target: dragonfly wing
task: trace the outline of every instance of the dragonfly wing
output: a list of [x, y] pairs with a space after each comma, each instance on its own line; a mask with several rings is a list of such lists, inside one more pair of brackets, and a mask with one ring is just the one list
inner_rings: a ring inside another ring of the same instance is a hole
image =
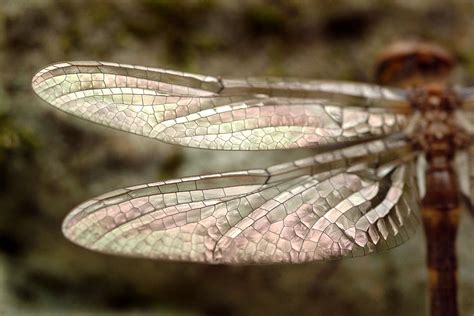
[[461, 193], [461, 198], [464, 205], [469, 212], [474, 216], [474, 203], [471, 201], [474, 196], [474, 170], [473, 161], [472, 157], [474, 156], [474, 146], [470, 145], [467, 150], [457, 152], [455, 157], [454, 164], [456, 172], [458, 178], [458, 182]]
[[317, 155], [310, 158], [259, 170], [244, 171], [180, 179], [138, 186], [112, 192], [82, 204], [72, 211], [64, 221], [63, 230], [66, 237], [84, 247], [107, 253], [163, 259], [215, 263], [251, 263], [298, 262], [360, 255], [396, 246], [406, 240], [413, 233], [417, 218], [414, 211], [417, 207], [416, 194], [411, 168], [413, 156], [410, 146], [402, 141], [392, 142], [379, 140]]
[[463, 102], [463, 106], [466, 110], [470, 111], [474, 110], [474, 87], [455, 87], [457, 93]]
[[461, 111], [456, 111], [455, 116], [456, 119], [458, 124], [473, 138], [474, 138], [474, 112], [469, 110], [459, 110]]
[[228, 263], [239, 262], [300, 262], [358, 256], [391, 248], [404, 242], [412, 232], [417, 221], [411, 212], [418, 205], [413, 184], [407, 177], [407, 166], [401, 165], [394, 168], [382, 178], [375, 176], [378, 170], [362, 168], [364, 169], [330, 173], [327, 178], [312, 177], [294, 186], [287, 192], [274, 198], [271, 203], [267, 203], [253, 212], [250, 216], [233, 227], [218, 241], [214, 251], [215, 260]]
[[262, 94], [270, 96], [289, 96], [299, 98], [319, 98], [330, 99], [339, 101], [344, 100], [348, 100], [353, 105], [365, 107], [389, 107], [391, 111], [396, 110], [404, 112], [410, 107], [407, 101], [407, 93], [405, 90], [389, 87], [391, 88], [371, 84], [340, 81], [320, 80], [306, 80], [302, 79], [270, 77], [271, 78], [221, 79], [222, 87], [221, 94], [228, 95], [239, 95], [243, 94], [250, 95]]
[[406, 112], [408, 106], [402, 91], [364, 84], [317, 81], [292, 81], [281, 79], [225, 79], [144, 67], [94, 62], [55, 64], [42, 70], [33, 79], [33, 90], [47, 102], [66, 112], [97, 123], [167, 142], [192, 147], [231, 150], [258, 150], [312, 147], [349, 141], [361, 141], [400, 132], [407, 123]]

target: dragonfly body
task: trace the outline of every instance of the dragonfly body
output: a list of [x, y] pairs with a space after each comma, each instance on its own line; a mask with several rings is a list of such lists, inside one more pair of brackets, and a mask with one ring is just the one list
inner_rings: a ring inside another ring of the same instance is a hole
[[[45, 101], [64, 111], [110, 127], [184, 146], [226, 150], [255, 150], [315, 148], [316, 156], [262, 169], [237, 171], [151, 183], [113, 191], [77, 206], [64, 221], [63, 232], [69, 239], [82, 246], [102, 252], [159, 259], [225, 264], [297, 263], [363, 255], [392, 248], [406, 241], [414, 232], [419, 220], [418, 211], [422, 197], [422, 216], [428, 243], [428, 260], [433, 307], [446, 315], [456, 315], [456, 276], [455, 241], [461, 194], [466, 195], [469, 187], [461, 178], [469, 180], [469, 169], [455, 167], [456, 157], [465, 153], [474, 130], [462, 117], [462, 106], [473, 92], [446, 89], [441, 85], [424, 85], [408, 90], [359, 83], [272, 78], [226, 79], [152, 68], [100, 62], [70, 62], [50, 65], [33, 77], [33, 89]], [[410, 73], [413, 62], [403, 63], [405, 53], [396, 55], [395, 63], [383, 63], [381, 78], [394, 78], [392, 69], [403, 69], [399, 79]], [[419, 60], [431, 62], [423, 49]], [[444, 72], [449, 62], [436, 62]], [[418, 160], [426, 159], [427, 167], [423, 169]]]
[[[454, 58], [442, 48], [431, 44], [411, 42], [399, 42], [387, 48], [379, 61], [376, 72], [377, 82], [408, 87], [415, 86], [409, 97], [412, 109], [418, 115], [410, 132], [410, 137], [413, 148], [423, 150], [427, 164], [422, 175], [425, 180], [424, 188], [426, 191], [422, 200], [421, 214], [427, 243], [428, 284], [430, 291], [430, 310], [432, 316], [458, 315], [457, 300], [457, 267], [456, 242], [462, 197], [469, 194], [469, 188], [462, 188], [460, 178], [469, 178], [469, 170], [466, 165], [456, 170], [455, 157], [468, 149], [470, 142], [470, 134], [458, 119], [462, 110], [464, 101], [453, 89], [448, 86], [449, 76], [455, 64]], [[469, 197], [465, 201], [465, 206], [472, 207]]]
[[458, 176], [454, 167], [454, 159], [457, 152], [465, 150], [469, 144], [469, 134], [456, 122], [455, 113], [463, 104], [453, 91], [443, 88], [443, 86], [435, 85], [415, 90], [411, 99], [412, 107], [421, 114], [411, 138], [414, 146], [423, 150], [427, 161], [426, 176], [426, 193], [422, 201], [422, 207], [421, 211], [427, 243], [427, 259], [429, 279], [429, 285], [432, 297], [431, 304], [432, 315], [458, 315], [456, 298], [457, 288], [457, 281], [456, 238], [459, 220], [461, 193], [458, 183]]

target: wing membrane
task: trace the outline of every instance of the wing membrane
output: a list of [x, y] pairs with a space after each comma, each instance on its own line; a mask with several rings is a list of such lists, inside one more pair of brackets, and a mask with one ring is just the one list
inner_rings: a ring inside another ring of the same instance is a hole
[[300, 262], [360, 255], [393, 247], [405, 241], [414, 230], [417, 219], [414, 211], [417, 207], [411, 160], [414, 155], [409, 145], [401, 141], [392, 142], [380, 140], [314, 156], [310, 158], [262, 169], [172, 180], [115, 191], [82, 204], [70, 213], [63, 223], [63, 233], [75, 243], [101, 252], [164, 259], [216, 263], [247, 263]]
[[455, 158], [454, 164], [456, 172], [458, 179], [459, 189], [460, 187], [462, 201], [469, 212], [474, 216], [474, 204], [472, 200], [474, 196], [474, 163], [472, 158], [474, 155], [474, 146], [472, 145], [465, 150], [457, 152]]
[[455, 112], [455, 117], [459, 126], [463, 128], [471, 137], [474, 137], [474, 112], [469, 110], [460, 110]]
[[466, 109], [471, 111], [474, 110], [474, 87], [456, 87], [456, 90], [463, 102], [463, 107]]
[[365, 84], [324, 81], [301, 81], [275, 78], [259, 79], [224, 79], [152, 68], [96, 62], [74, 62], [54, 65], [41, 70], [33, 79], [33, 90], [47, 102], [64, 111], [97, 123], [167, 142], [192, 147], [231, 150], [260, 150], [307, 147], [351, 141], [360, 141], [392, 134], [400, 131], [406, 124], [406, 112], [408, 108], [403, 91]]

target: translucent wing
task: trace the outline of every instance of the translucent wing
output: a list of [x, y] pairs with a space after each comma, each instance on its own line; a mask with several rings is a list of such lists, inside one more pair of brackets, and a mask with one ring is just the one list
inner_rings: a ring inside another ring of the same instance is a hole
[[302, 262], [361, 255], [394, 247], [405, 241], [413, 232], [417, 222], [417, 196], [411, 161], [414, 155], [410, 146], [402, 141], [373, 141], [305, 159], [264, 169], [186, 178], [138, 186], [112, 192], [79, 205], [64, 221], [63, 230], [66, 237], [84, 247], [107, 253], [163, 259], [215, 263], [243, 263]]
[[474, 87], [455, 87], [456, 90], [458, 95], [462, 100], [464, 104], [463, 105], [464, 108], [470, 110], [474, 110]]
[[458, 126], [468, 133], [473, 141], [474, 141], [474, 111], [466, 109], [462, 109], [464, 110], [460, 110], [456, 111], [455, 116]]
[[455, 165], [456, 173], [458, 178], [458, 182], [461, 193], [461, 197], [464, 205], [470, 213], [474, 216], [474, 205], [473, 201], [474, 193], [474, 145], [470, 145], [466, 150], [457, 152], [455, 158]]
[[323, 81], [302, 81], [283, 79], [224, 79], [152, 68], [96, 62], [73, 62], [53, 65], [41, 70], [33, 79], [33, 89], [45, 101], [62, 110], [97, 123], [171, 143], [193, 147], [232, 150], [258, 150], [309, 147], [348, 141], [359, 141], [399, 132], [406, 124], [406, 114], [409, 108], [404, 91], [365, 84]]

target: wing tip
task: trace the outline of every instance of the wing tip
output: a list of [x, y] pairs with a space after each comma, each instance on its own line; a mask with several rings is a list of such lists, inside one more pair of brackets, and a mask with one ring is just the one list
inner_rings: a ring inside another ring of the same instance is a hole
[[39, 70], [33, 75], [31, 83], [33, 91], [41, 98], [45, 101], [45, 95], [42, 94], [42, 86], [41, 84], [46, 80], [53, 77], [52, 71], [58, 69], [66, 67], [72, 65], [71, 63], [67, 62], [58, 62], [56, 63], [50, 64], [44, 67]]
[[72, 231], [74, 227], [74, 220], [76, 216], [76, 208], [66, 215], [66, 216], [63, 220], [61, 227], [62, 234], [69, 240], [72, 242], [77, 244], [77, 240], [73, 237], [73, 233]]
[[32, 86], [34, 91], [38, 94], [38, 89], [41, 83], [45, 80], [51, 78], [55, 76], [52, 72], [59, 69], [74, 66], [99, 66], [107, 63], [102, 62], [98, 61], [63, 61], [61, 62], [57, 62], [49, 64], [40, 69], [33, 75], [32, 80]]

